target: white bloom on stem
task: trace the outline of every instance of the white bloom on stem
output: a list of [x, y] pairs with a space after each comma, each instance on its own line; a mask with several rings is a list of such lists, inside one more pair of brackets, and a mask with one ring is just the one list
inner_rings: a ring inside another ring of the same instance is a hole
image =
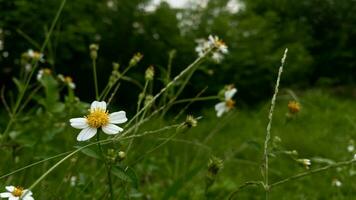
[[98, 127], [102, 129], [104, 133], [111, 135], [117, 134], [124, 129], [114, 124], [125, 123], [127, 120], [125, 111], [114, 112], [109, 114], [107, 110], [107, 104], [103, 101], [99, 102], [95, 101], [91, 104], [90, 113], [86, 117], [82, 118], [74, 118], [70, 119], [71, 126], [77, 129], [82, 129], [77, 137], [77, 141], [83, 141], [88, 140], [96, 135]]
[[41, 53], [36, 51], [34, 51], [31, 49], [30, 48], [27, 52], [27, 55], [31, 58], [38, 61], [43, 62], [44, 62], [44, 57], [42, 56], [45, 56]]
[[227, 54], [228, 52], [228, 48], [224, 41], [222, 40], [217, 36], [215, 36], [209, 35], [209, 42], [211, 46], [216, 47], [218, 51], [224, 54]]
[[36, 77], [38, 81], [39, 80], [43, 78], [42, 77], [45, 75], [51, 75], [52, 71], [48, 68], [42, 68], [44, 69], [40, 69], [38, 72]]
[[3, 198], [8, 198], [10, 200], [34, 200], [34, 198], [32, 196], [32, 192], [30, 190], [24, 189], [20, 187], [11, 186], [7, 186], [5, 187], [7, 191], [7, 192], [0, 193], [0, 197]]
[[234, 99], [233, 101], [232, 99], [235, 94], [237, 91], [237, 89], [235, 88], [230, 88], [232, 89], [228, 89], [224, 94], [225, 101], [219, 103], [215, 105], [215, 109], [217, 113], [217, 117], [221, 117], [224, 113], [229, 111], [234, 107], [235, 103]]
[[211, 44], [206, 39], [200, 38], [201, 39], [197, 39], [196, 41], [198, 44], [195, 49], [195, 50], [198, 54], [199, 57], [201, 57], [211, 48], [212, 48]]
[[195, 49], [195, 50], [198, 54], [199, 57], [201, 57], [208, 51], [212, 49], [212, 59], [217, 62], [220, 63], [223, 58], [223, 54], [227, 54], [228, 52], [228, 48], [226, 44], [217, 36], [215, 36], [209, 35], [208, 40], [204, 39], [197, 39], [196, 41], [198, 44]]
[[332, 182], [332, 185], [336, 187], [341, 187], [342, 186], [342, 182], [336, 178], [334, 178]]

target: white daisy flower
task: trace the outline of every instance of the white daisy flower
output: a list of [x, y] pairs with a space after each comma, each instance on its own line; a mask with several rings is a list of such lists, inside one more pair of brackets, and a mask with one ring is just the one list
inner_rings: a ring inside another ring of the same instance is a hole
[[198, 54], [199, 57], [202, 57], [205, 53], [207, 51], [212, 47], [210, 43], [206, 39], [200, 38], [201, 39], [197, 39], [196, 41], [198, 44], [195, 49], [195, 50]]
[[39, 80], [42, 79], [43, 76], [46, 75], [51, 75], [52, 71], [51, 70], [47, 68], [42, 68], [44, 69], [40, 69], [38, 72], [36, 77], [38, 81]]
[[228, 89], [224, 94], [225, 100], [224, 102], [221, 102], [215, 105], [215, 109], [217, 113], [217, 117], [221, 117], [224, 113], [229, 111], [234, 107], [235, 103], [234, 99], [233, 101], [232, 99], [235, 94], [237, 91], [237, 89], [235, 88], [230, 88], [232, 89]]
[[209, 41], [210, 45], [215, 47], [219, 50], [218, 51], [224, 54], [227, 54], [228, 52], [228, 48], [226, 44], [221, 39], [220, 40], [218, 36], [215, 36], [209, 35]]
[[10, 200], [34, 200], [34, 198], [32, 196], [32, 192], [26, 189], [24, 189], [20, 187], [11, 186], [7, 186], [5, 187], [7, 191], [7, 192], [0, 193], [0, 197], [3, 198], [8, 198]]
[[107, 108], [106, 102], [102, 101], [101, 102], [95, 101], [91, 104], [90, 113], [86, 117], [82, 118], [74, 118], [70, 119], [71, 126], [77, 129], [82, 129], [77, 138], [78, 141], [84, 141], [89, 139], [96, 135], [98, 127], [102, 129], [105, 134], [114, 135], [124, 130], [122, 128], [114, 124], [118, 124], [125, 123], [127, 120], [125, 111], [116, 112], [109, 114]]
[[34, 51], [31, 49], [30, 48], [27, 52], [28, 56], [33, 59], [36, 60], [41, 61], [39, 62], [44, 62], [44, 55], [42, 53], [35, 51]]

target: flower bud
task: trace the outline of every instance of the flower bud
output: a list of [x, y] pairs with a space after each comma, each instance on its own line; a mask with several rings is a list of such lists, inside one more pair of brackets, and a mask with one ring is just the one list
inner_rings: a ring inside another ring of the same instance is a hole
[[91, 59], [96, 60], [97, 58], [98, 53], [97, 55], [97, 53], [99, 49], [99, 46], [96, 44], [91, 44], [89, 47], [90, 51], [90, 55]]
[[131, 59], [129, 63], [129, 66], [134, 66], [138, 64], [138, 62], [140, 62], [143, 57], [143, 55], [142, 54], [138, 52], [138, 53], [135, 54]]
[[123, 151], [119, 151], [118, 156], [120, 161], [124, 160], [126, 157], [126, 153]]
[[148, 81], [152, 81], [154, 77], [154, 68], [152, 65], [150, 66], [146, 69], [145, 75], [145, 79]]

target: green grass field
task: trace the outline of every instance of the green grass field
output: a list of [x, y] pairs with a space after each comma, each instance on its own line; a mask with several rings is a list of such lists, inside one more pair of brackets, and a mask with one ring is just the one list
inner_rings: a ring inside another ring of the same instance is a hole
[[[262, 176], [263, 146], [268, 119], [269, 101], [252, 109], [240, 109], [237, 100], [237, 108], [221, 118], [216, 117], [213, 108], [205, 108], [197, 127], [177, 131], [176, 127], [135, 139], [129, 151], [125, 142], [102, 145], [105, 153], [109, 148], [126, 151], [126, 159], [116, 163], [117, 167], [112, 173], [114, 192], [117, 199], [129, 198], [134, 199], [225, 199], [241, 185], [247, 181], [263, 180]], [[272, 126], [272, 137], [270, 157], [270, 184], [288, 177], [308, 170], [290, 157], [287, 153], [296, 149], [299, 158], [306, 158], [311, 160], [310, 170], [336, 162], [350, 160], [355, 154], [347, 149], [351, 140], [356, 138], [356, 105], [353, 99], [338, 98], [320, 90], [310, 90], [297, 96], [303, 109], [291, 120], [286, 117], [288, 101], [293, 98], [282, 90], [282, 94], [278, 98]], [[67, 160], [42, 181], [33, 191], [38, 199], [107, 199], [106, 172], [95, 145]], [[41, 116], [40, 124], [30, 124], [37, 118], [25, 119], [22, 129], [26, 133], [21, 133], [10, 147], [2, 146], [1, 171], [2, 175], [45, 158], [69, 151], [79, 144], [74, 140], [78, 131], [70, 128], [66, 118], [72, 116], [62, 116], [64, 121], [51, 124]], [[353, 199], [356, 195], [355, 166], [347, 166], [332, 169], [280, 185], [272, 189], [270, 195], [270, 199]], [[1, 188], [8, 184], [30, 185], [60, 158], [56, 158], [1, 179]], [[213, 155], [223, 160], [224, 166], [214, 178], [214, 183], [206, 190], [209, 160]], [[264, 189], [259, 186], [250, 186], [235, 194], [234, 199], [264, 199]], [[167, 119], [165, 121], [157, 120], [144, 125], [140, 132], [158, 129], [169, 126], [171, 120]], [[343, 184], [339, 187], [334, 185], [337, 180]], [[129, 170], [125, 173], [121, 170], [128, 166]], [[280, 141], [275, 140], [275, 136], [279, 137]], [[10, 135], [17, 134], [13, 130]]]

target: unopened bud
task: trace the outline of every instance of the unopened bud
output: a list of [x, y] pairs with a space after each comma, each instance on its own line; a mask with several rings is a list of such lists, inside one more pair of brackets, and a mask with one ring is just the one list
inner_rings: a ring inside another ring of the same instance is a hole
[[154, 76], [154, 68], [152, 65], [150, 66], [146, 69], [145, 75], [145, 79], [148, 81], [149, 81], [153, 80]]
[[145, 106], [150, 105], [153, 103], [154, 97], [151, 95], [146, 95], [144, 103]]
[[143, 55], [142, 54], [138, 52], [138, 53], [135, 54], [131, 59], [129, 63], [129, 66], [133, 66], [137, 65], [138, 61], [139, 63], [143, 57]]
[[124, 160], [126, 157], [126, 153], [123, 151], [119, 151], [118, 156], [120, 161]]
[[96, 44], [92, 44], [89, 46], [90, 52], [90, 56], [93, 60], [97, 59], [97, 55], [99, 55], [97, 53], [99, 49], [99, 46]]

